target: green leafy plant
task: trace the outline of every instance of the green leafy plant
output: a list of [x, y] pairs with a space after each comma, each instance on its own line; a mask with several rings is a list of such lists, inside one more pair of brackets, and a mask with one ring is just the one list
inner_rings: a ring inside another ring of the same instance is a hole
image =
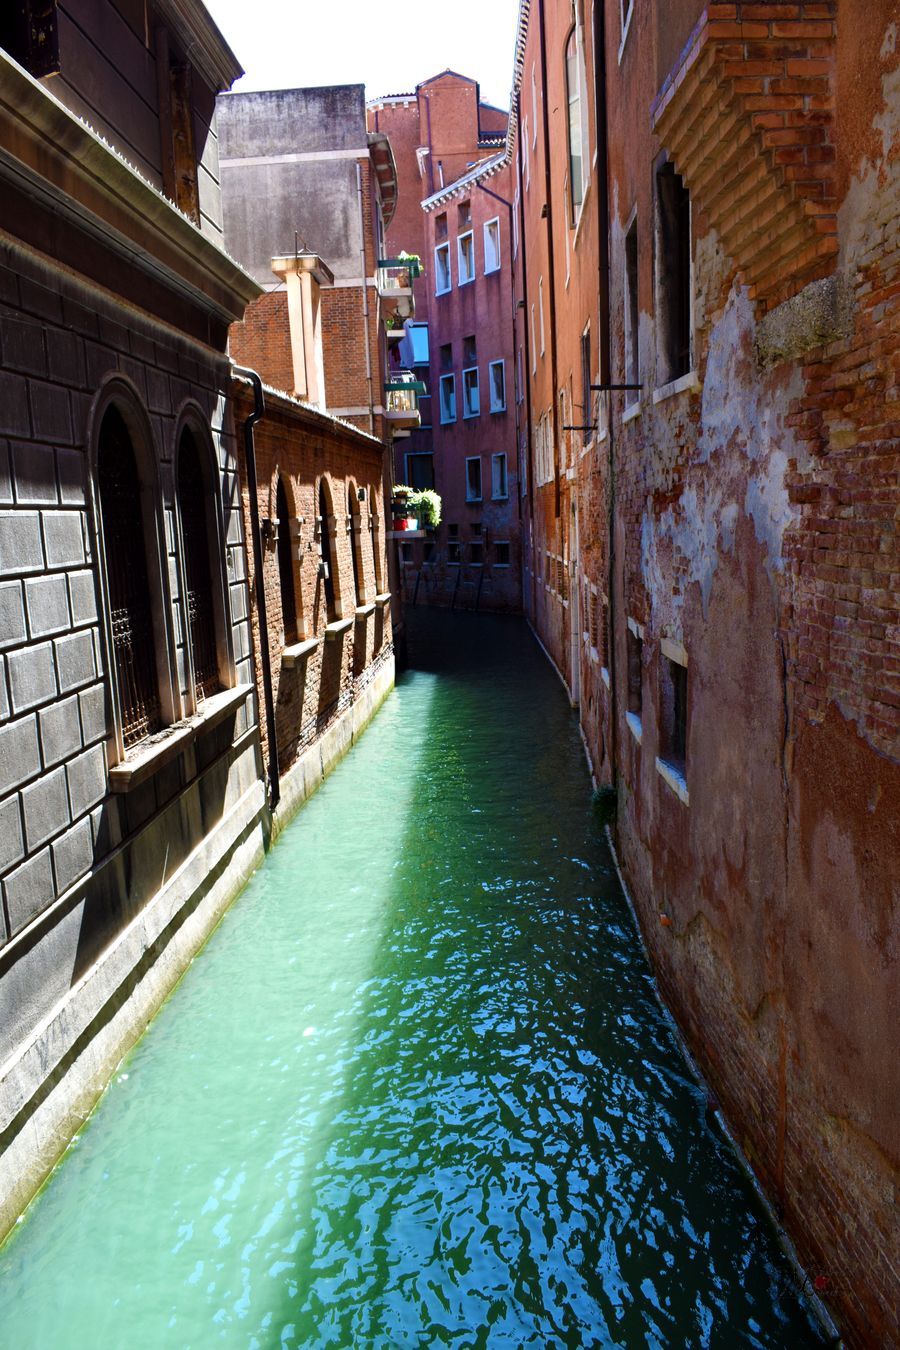
[[409, 501], [409, 508], [426, 528], [435, 528], [440, 524], [442, 507], [442, 501], [440, 495], [432, 489], [424, 489], [414, 493]]

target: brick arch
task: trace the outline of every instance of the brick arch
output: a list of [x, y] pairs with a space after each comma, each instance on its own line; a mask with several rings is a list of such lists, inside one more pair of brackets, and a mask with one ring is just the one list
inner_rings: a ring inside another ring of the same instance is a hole
[[317, 479], [315, 500], [316, 520], [316, 534], [320, 560], [325, 569], [320, 578], [321, 596], [325, 604], [327, 623], [344, 616], [343, 590], [339, 559], [338, 521], [335, 511], [335, 496], [330, 476], [326, 471]]
[[350, 477], [347, 481], [348, 530], [356, 605], [360, 606], [368, 603], [368, 587], [363, 545], [362, 514], [358, 494], [358, 487], [355, 478]]

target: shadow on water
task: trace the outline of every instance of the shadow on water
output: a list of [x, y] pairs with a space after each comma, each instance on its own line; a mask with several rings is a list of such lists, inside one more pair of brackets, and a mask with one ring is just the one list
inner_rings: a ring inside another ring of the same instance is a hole
[[672, 1042], [590, 805], [590, 785], [577, 725], [554, 673], [519, 620], [421, 612], [411, 617], [410, 668], [368, 734], [291, 826], [142, 1043], [21, 1231], [0, 1254], [0, 1304], [10, 1345], [27, 1346], [621, 1346], [813, 1346], [821, 1343], [795, 1293], [774, 1238], [731, 1154], [705, 1123], [703, 1102]]

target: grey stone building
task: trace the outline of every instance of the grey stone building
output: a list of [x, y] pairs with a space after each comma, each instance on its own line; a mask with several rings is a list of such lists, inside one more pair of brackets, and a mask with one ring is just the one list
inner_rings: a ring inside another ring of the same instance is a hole
[[0, 20], [0, 904], [0, 1235], [21, 1209], [126, 1049], [262, 854], [265, 804], [249, 646], [248, 599], [226, 345], [228, 330], [260, 288], [223, 252], [214, 101], [241, 71], [199, 0], [153, 0], [142, 6], [107, 0], [88, 6], [59, 1], [11, 6]]

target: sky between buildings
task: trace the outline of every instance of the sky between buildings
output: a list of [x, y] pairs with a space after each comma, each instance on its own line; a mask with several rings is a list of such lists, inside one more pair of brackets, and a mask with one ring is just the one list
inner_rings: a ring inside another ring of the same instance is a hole
[[417, 83], [449, 67], [480, 82], [482, 99], [507, 109], [512, 79], [517, 0], [420, 0], [415, 4], [388, 8], [371, 0], [329, 0], [319, 7], [303, 0], [206, 0], [206, 5], [247, 74], [234, 88], [243, 91], [364, 82], [368, 97], [413, 90]]

